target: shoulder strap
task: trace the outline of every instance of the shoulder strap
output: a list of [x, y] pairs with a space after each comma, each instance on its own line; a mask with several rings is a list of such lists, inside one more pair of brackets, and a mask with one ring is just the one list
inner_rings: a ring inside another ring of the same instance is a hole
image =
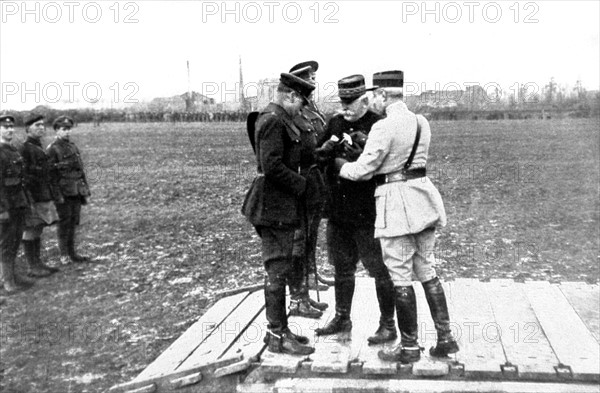
[[410, 154], [403, 168], [407, 171], [410, 166], [411, 165], [415, 155], [420, 139], [421, 130], [421, 126], [416, 115], [415, 116], [417, 123], [417, 128], [415, 140]]

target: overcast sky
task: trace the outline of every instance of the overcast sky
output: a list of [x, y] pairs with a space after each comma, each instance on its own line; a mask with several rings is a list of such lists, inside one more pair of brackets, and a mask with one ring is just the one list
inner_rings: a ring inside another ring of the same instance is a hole
[[86, 106], [97, 97], [102, 101], [98, 105], [124, 105], [125, 100], [133, 101], [180, 94], [188, 90], [186, 62], [190, 62], [192, 90], [212, 95], [217, 101], [236, 100], [235, 85], [239, 80], [238, 58], [242, 59], [247, 96], [255, 94], [252, 83], [264, 78], [276, 78], [297, 62], [313, 59], [320, 63], [318, 80], [322, 94], [332, 94], [336, 81], [345, 76], [362, 72], [369, 83], [373, 72], [395, 69], [403, 69], [411, 93], [418, 93], [423, 90], [464, 88], [466, 84], [499, 85], [507, 95], [519, 84], [530, 83], [530, 90], [543, 87], [554, 76], [556, 83], [573, 85], [579, 79], [588, 90], [598, 90], [600, 83], [600, 1], [456, 1], [384, 1], [296, 1], [218, 2], [203, 1], [151, 1], [41, 2], [1, 1], [0, 80], [2, 84], [2, 109], [31, 109], [39, 103], [59, 107], [70, 99]]

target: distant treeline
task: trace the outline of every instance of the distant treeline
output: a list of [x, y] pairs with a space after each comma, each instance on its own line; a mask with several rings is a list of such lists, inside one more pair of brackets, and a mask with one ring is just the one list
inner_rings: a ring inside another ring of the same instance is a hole
[[[418, 97], [406, 97], [407, 106], [416, 113], [422, 114], [431, 120], [489, 120], [512, 119], [588, 118], [600, 117], [600, 92], [587, 92], [578, 96], [572, 96], [564, 98], [550, 96], [545, 102], [538, 99], [524, 103], [512, 101], [491, 103], [487, 100], [471, 100], [466, 103], [460, 102], [449, 105], [445, 102], [439, 102], [434, 99], [423, 100]], [[130, 109], [107, 109], [99, 110], [90, 108], [63, 110], [59, 110], [39, 105], [32, 112], [44, 114], [49, 122], [61, 115], [67, 115], [71, 117], [78, 123], [90, 123], [99, 124], [105, 122], [245, 122], [249, 111], [200, 111], [196, 112], [160, 111], [134, 111]], [[334, 105], [322, 105], [327, 118], [333, 116], [339, 108], [339, 104]], [[10, 112], [15, 116], [17, 125], [20, 126], [30, 111]]]

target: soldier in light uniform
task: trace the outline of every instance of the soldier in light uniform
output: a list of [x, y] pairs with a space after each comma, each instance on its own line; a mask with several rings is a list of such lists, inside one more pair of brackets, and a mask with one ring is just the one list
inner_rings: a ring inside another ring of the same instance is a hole
[[[309, 297], [309, 288], [315, 288], [315, 274], [316, 248], [319, 226], [322, 216], [326, 194], [322, 173], [316, 161], [315, 151], [317, 146], [317, 141], [323, 136], [325, 128], [325, 118], [316, 106], [311, 94], [308, 98], [307, 103], [294, 118], [294, 123], [301, 131], [303, 160], [306, 172], [302, 174], [307, 178], [307, 186], [311, 194], [307, 201], [305, 215], [302, 228], [296, 231], [294, 251], [294, 263], [296, 274], [296, 280], [290, 284], [291, 303], [290, 308], [290, 315], [312, 318], [320, 318], [324, 310], [328, 307], [327, 303], [317, 301]], [[316, 72], [319, 66], [316, 61], [307, 61], [295, 65], [288, 72], [314, 85], [316, 81]], [[327, 289], [327, 286], [322, 286], [318, 289]]]
[[375, 237], [380, 239], [384, 261], [394, 282], [396, 310], [402, 342], [396, 347], [379, 351], [378, 357], [386, 361], [414, 362], [420, 360], [420, 348], [418, 344], [418, 331], [416, 298], [412, 282], [413, 273], [422, 284], [437, 332], [437, 346], [430, 349], [431, 356], [442, 357], [458, 351], [458, 346], [451, 333], [449, 317], [445, 294], [434, 268], [435, 229], [446, 225], [446, 216], [441, 196], [436, 188], [426, 176], [426, 166], [431, 135], [429, 124], [425, 118], [409, 111], [403, 101], [403, 71], [389, 71], [373, 74], [373, 84], [380, 87], [374, 92], [370, 107], [378, 113], [385, 114], [386, 118], [374, 124], [363, 152], [356, 162], [349, 163], [340, 158], [336, 158], [336, 165], [340, 170], [339, 175], [344, 178], [357, 181], [374, 178], [378, 186], [375, 191], [376, 206]]
[[15, 268], [15, 260], [23, 233], [25, 222], [30, 206], [24, 185], [23, 170], [23, 160], [15, 147], [11, 144], [14, 134], [14, 117], [10, 115], [0, 115], [0, 276], [5, 292], [11, 294], [31, 286], [32, 282], [19, 275]]
[[56, 223], [59, 219], [54, 202], [61, 203], [63, 198], [58, 191], [56, 184], [56, 178], [49, 162], [48, 157], [42, 146], [41, 140], [45, 132], [44, 116], [40, 114], [32, 114], [25, 120], [27, 139], [20, 149], [24, 162], [24, 170], [25, 186], [32, 199], [32, 209], [26, 220], [26, 224], [22, 242], [26, 259], [28, 264], [28, 272], [31, 277], [45, 277], [59, 270], [45, 265], [41, 259], [41, 237], [44, 227]]
[[79, 149], [70, 140], [71, 130], [75, 123], [70, 117], [61, 116], [53, 121], [53, 127], [56, 132], [56, 140], [48, 146], [47, 151], [50, 163], [53, 167], [58, 180], [59, 189], [64, 202], [55, 204], [60, 218], [57, 230], [61, 263], [67, 264], [71, 261], [76, 262], [86, 262], [91, 260], [87, 257], [78, 255], [75, 248], [75, 232], [80, 219], [81, 206], [86, 204], [90, 193]]

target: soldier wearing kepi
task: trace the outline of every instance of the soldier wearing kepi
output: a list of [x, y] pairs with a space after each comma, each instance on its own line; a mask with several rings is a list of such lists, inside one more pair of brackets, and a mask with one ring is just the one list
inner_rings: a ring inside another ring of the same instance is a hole
[[15, 261], [23, 232], [26, 218], [30, 205], [24, 185], [23, 172], [23, 161], [16, 148], [11, 144], [14, 134], [14, 117], [10, 115], [0, 115], [0, 275], [5, 291], [9, 294], [31, 287], [32, 282], [20, 276], [15, 270]]
[[[335, 317], [325, 327], [316, 329], [316, 335], [325, 335], [351, 331], [352, 327], [350, 315], [355, 285], [355, 274], [359, 259], [362, 261], [370, 276], [374, 278], [380, 313], [379, 327], [373, 336], [368, 338], [369, 344], [379, 344], [395, 340], [397, 336], [394, 317], [394, 286], [389, 273], [383, 261], [379, 241], [374, 238], [375, 206], [374, 192], [376, 187], [374, 180], [355, 182], [338, 177], [332, 161], [336, 157], [344, 157], [350, 161], [354, 161], [358, 158], [372, 127], [381, 117], [368, 109], [369, 100], [366, 94], [370, 89], [366, 89], [364, 77], [360, 75], [352, 75], [338, 81], [338, 93], [342, 106], [342, 111], [330, 120], [318, 154], [330, 163], [327, 169], [327, 177], [331, 198], [327, 228], [327, 242], [329, 259], [335, 269], [335, 289], [336, 311]], [[345, 141], [344, 134], [352, 138], [352, 145]]]
[[45, 277], [59, 270], [45, 265], [41, 259], [41, 235], [45, 226], [51, 225], [57, 222], [59, 218], [53, 202], [62, 203], [62, 197], [58, 191], [54, 174], [47, 155], [42, 146], [41, 140], [45, 133], [44, 115], [31, 113], [25, 121], [27, 139], [20, 149], [21, 156], [23, 156], [25, 185], [32, 199], [32, 209], [26, 220], [26, 226], [23, 235], [23, 246], [28, 266], [28, 275], [35, 277]]
[[268, 328], [265, 340], [271, 352], [305, 355], [314, 352], [314, 348], [308, 345], [309, 338], [295, 334], [289, 330], [286, 309], [286, 284], [290, 283], [294, 273], [292, 260], [295, 231], [301, 227], [303, 199], [307, 196], [307, 182], [302, 173], [303, 168], [301, 132], [293, 122], [293, 118], [305, 104], [308, 96], [315, 88], [314, 84], [308, 82], [291, 74], [282, 72], [275, 99], [259, 115], [256, 122], [255, 145], [258, 173], [247, 194], [241, 211], [257, 230], [262, 242], [262, 253], [265, 270], [265, 305]]
[[[328, 304], [314, 300], [309, 295], [309, 288], [314, 288], [315, 284], [316, 248], [319, 225], [321, 220], [325, 197], [325, 188], [322, 174], [315, 158], [315, 150], [317, 146], [317, 141], [324, 133], [325, 119], [315, 104], [311, 94], [308, 98], [307, 103], [294, 118], [294, 124], [301, 130], [303, 171], [302, 175], [307, 179], [307, 188], [311, 192], [306, 200], [305, 213], [302, 228], [296, 231], [293, 256], [296, 275], [290, 286], [291, 301], [290, 306], [290, 315], [312, 318], [321, 318], [323, 310], [327, 309]], [[319, 66], [316, 61], [307, 61], [295, 65], [290, 69], [289, 73], [297, 76], [310, 83], [314, 84], [316, 80], [316, 72]], [[327, 289], [326, 285], [317, 289]]]
[[79, 223], [80, 219], [81, 206], [86, 204], [90, 193], [79, 149], [70, 140], [70, 134], [75, 122], [70, 117], [61, 116], [53, 121], [53, 127], [56, 132], [56, 140], [48, 146], [47, 151], [50, 163], [53, 167], [58, 180], [59, 190], [62, 195], [63, 203], [58, 203], [56, 206], [60, 220], [57, 231], [62, 264], [67, 264], [71, 261], [76, 262], [86, 262], [91, 260], [87, 257], [78, 255], [75, 249], [75, 237], [76, 227]]
[[396, 308], [399, 328], [402, 342], [396, 347], [379, 351], [378, 357], [386, 361], [414, 362], [420, 360], [420, 348], [418, 344], [418, 331], [416, 298], [412, 282], [413, 273], [422, 284], [437, 333], [437, 345], [429, 350], [433, 357], [444, 357], [459, 350], [458, 346], [451, 333], [448, 309], [443, 288], [434, 269], [435, 228], [446, 225], [446, 216], [441, 195], [426, 175], [426, 166], [431, 135], [430, 126], [426, 119], [409, 111], [403, 101], [403, 71], [389, 71], [373, 74], [373, 84], [380, 87], [374, 93], [370, 106], [376, 113], [385, 114], [386, 118], [374, 124], [363, 152], [356, 162], [348, 163], [341, 158], [336, 158], [336, 167], [340, 168], [339, 176], [352, 180], [367, 180], [373, 178], [377, 185], [375, 192], [376, 206], [375, 237], [380, 239], [384, 261], [394, 282]]

